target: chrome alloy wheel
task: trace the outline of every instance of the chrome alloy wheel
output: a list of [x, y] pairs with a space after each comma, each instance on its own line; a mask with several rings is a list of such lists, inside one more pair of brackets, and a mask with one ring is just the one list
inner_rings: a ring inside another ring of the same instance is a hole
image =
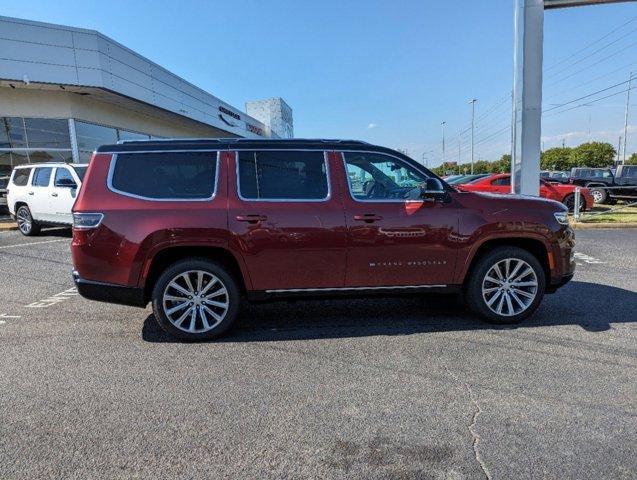
[[538, 281], [535, 271], [527, 262], [517, 258], [509, 258], [497, 261], [487, 272], [482, 283], [482, 296], [489, 309], [498, 315], [508, 317], [517, 315], [525, 311], [532, 304], [536, 297], [538, 289]]
[[178, 275], [169, 282], [163, 293], [162, 303], [165, 314], [169, 321], [177, 328], [188, 333], [200, 333], [207, 332], [215, 328], [225, 317], [231, 304], [226, 287], [218, 277], [208, 272], [200, 270], [191, 270]]
[[592, 198], [593, 196], [594, 202], [595, 203], [601, 203], [604, 199], [603, 193], [598, 189], [594, 189], [590, 191]]
[[31, 231], [32, 227], [32, 219], [30, 214], [28, 210], [24, 207], [20, 207], [16, 214], [17, 223], [18, 227], [23, 234], [27, 234]]

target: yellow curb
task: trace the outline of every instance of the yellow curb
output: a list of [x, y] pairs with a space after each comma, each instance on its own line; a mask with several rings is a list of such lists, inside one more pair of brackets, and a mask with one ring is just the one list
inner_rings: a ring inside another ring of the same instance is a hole
[[571, 226], [575, 229], [583, 230], [588, 229], [602, 229], [611, 228], [615, 229], [620, 228], [637, 228], [637, 222], [627, 222], [623, 223], [619, 222], [614, 223], [608, 222], [604, 223], [601, 222], [597, 223], [571, 223]]
[[0, 231], [6, 231], [17, 230], [18, 228], [17, 224], [12, 222], [11, 223], [7, 222], [5, 223], [0, 223]]

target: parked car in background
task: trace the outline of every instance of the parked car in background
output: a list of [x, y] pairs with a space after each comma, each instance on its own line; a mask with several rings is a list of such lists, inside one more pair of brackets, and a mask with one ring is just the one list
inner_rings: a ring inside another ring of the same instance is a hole
[[8, 176], [0, 176], [0, 208], [3, 208], [7, 206], [7, 200], [6, 198], [8, 182], [10, 177]]
[[618, 200], [637, 201], [637, 165], [619, 165], [616, 170], [614, 178], [614, 186], [619, 188], [609, 190], [610, 195], [613, 200]]
[[569, 172], [565, 171], [540, 171], [540, 177], [550, 182], [568, 183], [569, 179]]
[[610, 168], [586, 168], [576, 167], [571, 169], [569, 179], [569, 183], [579, 186], [588, 188], [596, 203], [602, 204], [611, 202], [609, 191], [606, 187], [611, 187], [615, 186], [614, 175]]
[[457, 177], [447, 181], [448, 184], [453, 185], [465, 183], [469, 183], [478, 179], [483, 178], [490, 175], [491, 174], [471, 174], [467, 175], [461, 175]]
[[572, 278], [575, 266], [573, 254], [574, 238], [564, 206], [541, 198], [492, 196], [455, 190], [418, 163], [397, 151], [356, 141], [211, 139], [127, 142], [99, 147], [75, 203], [72, 254], [77, 291], [86, 298], [143, 307], [151, 301], [156, 319], [165, 332], [186, 340], [201, 340], [219, 336], [234, 323], [242, 297], [254, 302], [281, 298], [377, 294], [461, 293], [474, 313], [492, 321], [507, 323], [521, 321], [536, 310], [545, 292], [553, 292]]
[[[477, 191], [504, 194], [511, 194], [511, 187], [510, 174], [494, 174], [474, 181], [466, 184], [455, 185], [457, 188], [464, 191]], [[575, 203], [575, 186], [569, 184], [553, 183], [540, 178], [540, 196], [549, 199], [557, 201], [564, 204], [569, 210], [573, 211]], [[581, 187], [581, 211], [585, 210], [593, 205], [594, 201], [588, 189]]]
[[37, 235], [43, 225], [72, 225], [73, 219], [71, 210], [76, 198], [78, 191], [88, 165], [57, 163], [43, 163], [41, 164], [31, 164], [15, 167], [10, 178], [7, 194], [7, 202], [10, 214], [16, 219], [20, 232], [27, 236]]

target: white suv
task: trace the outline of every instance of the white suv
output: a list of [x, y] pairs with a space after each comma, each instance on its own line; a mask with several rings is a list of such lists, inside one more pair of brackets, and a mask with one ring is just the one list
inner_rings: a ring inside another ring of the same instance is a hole
[[37, 235], [43, 225], [72, 225], [72, 207], [88, 165], [57, 163], [45, 163], [43, 164], [32, 164], [16, 167], [13, 171], [7, 188], [7, 204], [10, 213], [16, 220], [21, 233], [28, 236]]

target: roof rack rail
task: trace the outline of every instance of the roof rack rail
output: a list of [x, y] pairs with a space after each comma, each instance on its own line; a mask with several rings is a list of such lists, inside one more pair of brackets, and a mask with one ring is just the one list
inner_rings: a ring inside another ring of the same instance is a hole
[[123, 140], [118, 140], [116, 144], [154, 143], [152, 142], [199, 142], [203, 141], [224, 143], [243, 142], [257, 142], [261, 141], [268, 142], [299, 142], [297, 143], [310, 142], [337, 143], [351, 143], [363, 145], [369, 145], [369, 143], [361, 140], [345, 139], [314, 139], [296, 138], [292, 139], [280, 138], [254, 139], [256, 138], [233, 138], [185, 137], [180, 137], [176, 138], [137, 139]]

